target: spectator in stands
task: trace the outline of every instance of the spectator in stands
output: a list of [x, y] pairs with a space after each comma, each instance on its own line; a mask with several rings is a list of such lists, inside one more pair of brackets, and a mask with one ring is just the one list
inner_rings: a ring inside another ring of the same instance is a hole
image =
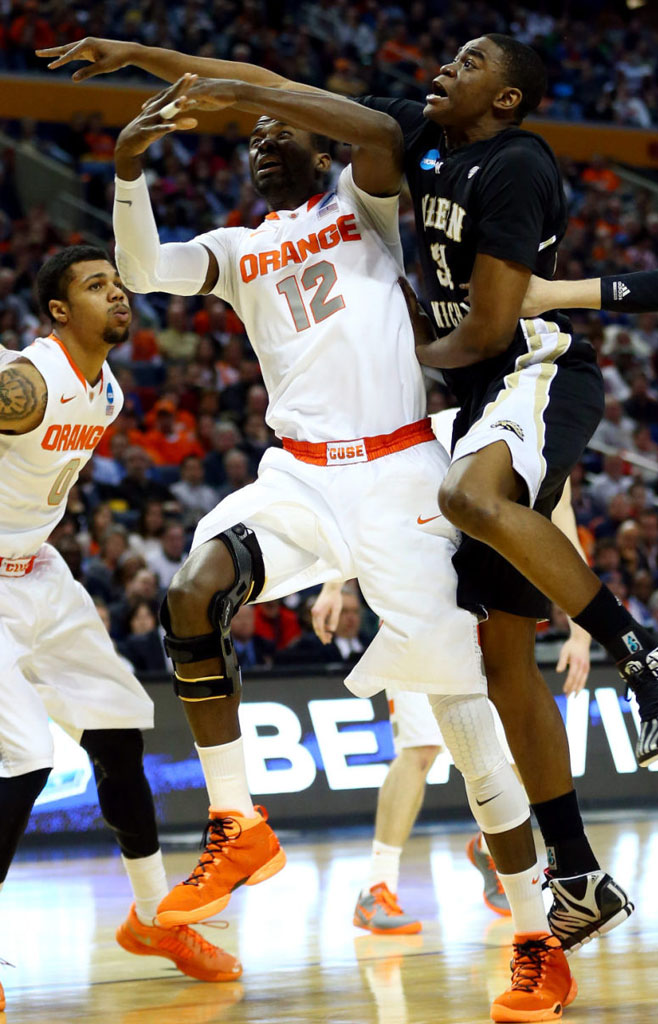
[[368, 643], [367, 638], [361, 635], [361, 629], [363, 609], [359, 596], [349, 587], [343, 590], [343, 603], [334, 638], [330, 643], [324, 645], [310, 628], [299, 636], [298, 640], [275, 657], [275, 664], [304, 664], [354, 662], [360, 657]]
[[236, 425], [230, 420], [221, 420], [214, 425], [211, 440], [211, 449], [204, 459], [204, 470], [206, 482], [215, 488], [221, 488], [227, 481], [224, 459], [228, 452], [237, 448], [242, 441], [242, 436]]
[[200, 519], [218, 503], [218, 492], [204, 481], [204, 466], [203, 461], [198, 455], [187, 455], [180, 464], [180, 480], [171, 485], [171, 490], [181, 506], [183, 527], [188, 530], [193, 530]]
[[630, 582], [630, 588], [628, 602], [628, 609], [641, 624], [650, 629], [655, 628], [651, 609], [649, 604], [654, 588], [654, 579], [652, 574], [647, 568], [641, 568], [634, 573]]
[[107, 529], [101, 538], [99, 554], [91, 559], [87, 565], [85, 587], [91, 595], [101, 597], [108, 605], [120, 598], [123, 592], [117, 577], [117, 573], [121, 560], [128, 548], [127, 530], [119, 524], [114, 524]]
[[145, 599], [137, 599], [133, 605], [129, 619], [129, 628], [127, 637], [118, 645], [120, 652], [130, 661], [136, 673], [159, 672], [163, 674], [170, 671], [170, 662], [166, 655], [158, 621], [157, 604]]
[[238, 659], [243, 670], [258, 667], [268, 667], [272, 664], [274, 655], [274, 643], [255, 632], [255, 605], [242, 605], [231, 621], [231, 631]]
[[295, 613], [279, 600], [265, 601], [254, 606], [255, 612], [254, 632], [258, 636], [272, 645], [274, 650], [278, 652], [288, 647], [301, 633], [299, 622]]
[[633, 430], [634, 424], [630, 415], [625, 415], [622, 403], [613, 395], [607, 394], [605, 400], [604, 415], [592, 438], [593, 446], [602, 445], [618, 450], [631, 448], [633, 444]]
[[623, 522], [618, 528], [615, 539], [620, 558], [620, 570], [626, 584], [630, 586], [632, 579], [639, 570], [647, 568], [645, 561], [640, 550], [641, 532], [637, 523], [630, 519]]
[[83, 569], [83, 551], [79, 541], [75, 536], [62, 535], [54, 545], [66, 563], [76, 581], [84, 584], [85, 580]]
[[654, 425], [658, 423], [658, 401], [649, 386], [649, 379], [642, 370], [633, 375], [631, 382], [631, 395], [622, 405], [627, 416], [641, 424]]
[[199, 335], [187, 328], [186, 303], [183, 297], [174, 296], [169, 301], [167, 308], [167, 327], [157, 333], [157, 342], [159, 350], [165, 358], [171, 361], [188, 361], [194, 357], [199, 340]]
[[142, 447], [134, 446], [127, 449], [123, 458], [125, 473], [121, 482], [115, 489], [115, 496], [126, 501], [129, 508], [141, 511], [149, 502], [158, 502], [165, 503], [174, 500], [169, 488], [152, 478], [151, 471], [152, 461], [148, 452]]
[[174, 575], [184, 563], [186, 555], [185, 532], [181, 523], [173, 521], [166, 525], [159, 543], [159, 550], [147, 556], [147, 565], [157, 576], [161, 591], [167, 590]]
[[220, 486], [218, 491], [220, 500], [252, 482], [255, 478], [249, 463], [249, 458], [244, 452], [237, 448], [232, 448], [223, 456], [223, 463], [225, 479], [224, 484]]
[[615, 454], [604, 456], [602, 472], [591, 479], [588, 488], [590, 495], [595, 501], [604, 506], [616, 495], [627, 490], [633, 479], [626, 474], [625, 463], [620, 455]]
[[175, 403], [167, 399], [160, 399], [155, 406], [155, 423], [153, 428], [143, 435], [141, 444], [157, 466], [178, 466], [187, 455], [193, 454], [203, 457], [204, 452], [193, 432], [187, 428], [177, 413]]
[[161, 549], [161, 539], [166, 525], [164, 503], [158, 500], [148, 499], [141, 508], [134, 532], [130, 533], [129, 540], [130, 548], [143, 556], [148, 561], [150, 555], [159, 553]]

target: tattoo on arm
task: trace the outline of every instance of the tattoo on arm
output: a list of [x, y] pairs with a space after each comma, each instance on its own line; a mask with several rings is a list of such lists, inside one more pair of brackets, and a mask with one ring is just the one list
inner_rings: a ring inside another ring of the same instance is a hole
[[32, 418], [37, 414], [44, 411], [47, 399], [47, 391], [40, 395], [33, 381], [20, 369], [10, 368], [0, 371], [0, 425], [4, 421], [22, 421]]

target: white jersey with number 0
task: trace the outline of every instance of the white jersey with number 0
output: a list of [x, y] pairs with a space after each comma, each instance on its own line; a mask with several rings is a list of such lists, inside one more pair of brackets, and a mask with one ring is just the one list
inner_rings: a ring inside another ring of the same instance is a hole
[[196, 237], [216, 255], [220, 275], [214, 293], [230, 303], [242, 319], [261, 366], [270, 400], [266, 420], [280, 437], [317, 442], [386, 434], [425, 416], [425, 395], [421, 373], [415, 354], [413, 332], [398, 278], [403, 272], [396, 197], [376, 198], [356, 187], [350, 166], [341, 173], [336, 190], [315, 196], [296, 210], [270, 213], [259, 227], [218, 229]]
[[45, 380], [48, 392], [46, 408], [42, 422], [36, 429], [22, 435], [0, 434], [0, 558], [18, 558], [35, 555], [64, 514], [67, 496], [81, 469], [91, 457], [106, 428], [118, 416], [123, 400], [122, 392], [107, 363], [103, 364], [100, 380], [93, 387], [87, 382], [60, 341], [52, 335], [37, 340], [21, 352], [3, 352], [0, 356], [0, 386], [7, 388], [7, 398], [11, 399], [12, 383], [2, 383], [5, 369], [17, 358], [25, 358], [34, 364]]

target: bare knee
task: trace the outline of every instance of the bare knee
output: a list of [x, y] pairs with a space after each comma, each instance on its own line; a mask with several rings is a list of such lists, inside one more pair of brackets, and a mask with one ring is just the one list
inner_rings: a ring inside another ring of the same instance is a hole
[[433, 745], [409, 747], [403, 749], [399, 756], [413, 771], [425, 778], [429, 772], [441, 748]]
[[196, 550], [174, 576], [168, 589], [167, 600], [173, 632], [182, 636], [206, 633], [212, 626], [208, 614], [209, 605], [214, 595], [219, 591], [229, 589], [235, 581], [235, 571], [230, 554], [222, 541], [214, 540]]
[[489, 494], [463, 480], [451, 480], [449, 475], [440, 487], [438, 499], [441, 511], [452, 524], [473, 538], [484, 540], [492, 536], [500, 519], [503, 501], [496, 495]]

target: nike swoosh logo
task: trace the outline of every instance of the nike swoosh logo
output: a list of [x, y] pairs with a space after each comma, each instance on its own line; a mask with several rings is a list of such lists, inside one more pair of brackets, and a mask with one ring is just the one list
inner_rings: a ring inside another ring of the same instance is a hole
[[487, 799], [483, 801], [479, 801], [476, 797], [476, 804], [479, 806], [483, 806], [488, 803], [495, 799], [499, 796], [502, 795], [502, 791]]
[[119, 203], [125, 204], [130, 206], [132, 205], [132, 201], [130, 200], [126, 200], [116, 199], [116, 202]]
[[66, 398], [64, 396], [60, 396], [60, 402], [63, 404], [67, 404], [65, 403], [69, 402], [75, 398], [77, 396], [73, 396]]
[[420, 516], [417, 517], [417, 524], [422, 525], [434, 520], [437, 518], [443, 517], [443, 514], [438, 514], [427, 518], [423, 518]]

